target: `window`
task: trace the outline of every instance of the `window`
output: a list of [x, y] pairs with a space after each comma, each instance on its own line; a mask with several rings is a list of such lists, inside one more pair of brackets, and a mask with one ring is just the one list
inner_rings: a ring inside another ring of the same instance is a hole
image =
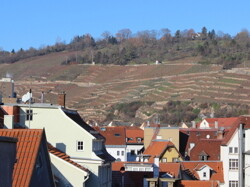
[[162, 139], [162, 136], [158, 135], [157, 135], [156, 139]]
[[124, 151], [121, 151], [121, 155], [124, 156]]
[[83, 151], [84, 150], [84, 146], [83, 141], [77, 141], [77, 151]]
[[33, 110], [26, 110], [26, 118], [27, 122], [28, 120], [32, 121], [33, 119]]
[[131, 150], [131, 155], [135, 155], [135, 150]]
[[98, 151], [102, 149], [102, 142], [100, 141], [93, 140], [93, 145], [92, 143], [93, 151]]
[[166, 163], [167, 162], [167, 158], [163, 158], [162, 161], [162, 162]]
[[142, 138], [141, 140], [141, 138], [137, 138], [137, 142], [140, 143], [141, 143]]
[[121, 155], [120, 154], [120, 151], [117, 151], [117, 156]]
[[229, 181], [229, 187], [238, 187], [238, 181]]
[[178, 162], [180, 160], [177, 158], [172, 158], [172, 162]]
[[205, 155], [201, 155], [200, 158], [200, 160], [205, 161], [207, 160], [207, 156]]
[[203, 172], [203, 177], [206, 177], [206, 172]]
[[232, 170], [238, 170], [238, 159], [229, 159], [229, 169]]
[[238, 154], [238, 147], [229, 147], [229, 154]]

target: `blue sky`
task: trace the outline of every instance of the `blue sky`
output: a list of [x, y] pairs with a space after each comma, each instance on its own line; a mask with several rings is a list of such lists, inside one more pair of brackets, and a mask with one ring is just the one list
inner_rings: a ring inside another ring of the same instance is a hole
[[169, 28], [173, 33], [178, 29], [182, 30], [192, 28], [197, 32], [201, 31], [202, 26], [206, 26], [208, 30], [215, 29], [216, 32], [221, 31], [229, 34], [233, 36], [243, 29], [250, 30], [250, 13], [249, 9], [250, 5], [250, 0], [211, 0], [207, 1], [189, 0], [87, 0], [23, 0], [19, 1], [13, 0], [1, 0], [0, 7], [0, 48], [9, 51], [13, 49], [18, 50], [21, 48], [26, 49], [33, 47], [37, 48], [48, 45], [52, 45], [57, 41], [65, 41], [67, 44], [74, 36], [89, 33], [95, 38], [101, 38], [101, 34], [105, 31], [108, 31], [115, 35], [118, 30], [129, 28], [134, 33], [145, 30], [159, 30], [163, 28]]

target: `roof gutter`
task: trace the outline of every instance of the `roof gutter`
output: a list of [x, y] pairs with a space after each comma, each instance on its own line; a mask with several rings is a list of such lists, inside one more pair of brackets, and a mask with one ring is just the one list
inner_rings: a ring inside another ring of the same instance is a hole
[[83, 186], [85, 186], [85, 182], [89, 179], [89, 174], [85, 177], [87, 178], [84, 178], [83, 182]]
[[86, 160], [97, 161], [103, 161], [100, 159], [94, 159], [81, 157], [69, 157], [72, 159]]

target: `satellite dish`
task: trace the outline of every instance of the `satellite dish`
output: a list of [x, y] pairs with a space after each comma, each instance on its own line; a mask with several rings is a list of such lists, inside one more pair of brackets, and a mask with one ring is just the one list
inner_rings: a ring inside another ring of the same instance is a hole
[[32, 93], [28, 92], [26, 94], [22, 96], [22, 100], [24, 103], [28, 101], [32, 98]]
[[206, 134], [206, 138], [209, 139], [210, 137], [209, 133], [207, 136]]

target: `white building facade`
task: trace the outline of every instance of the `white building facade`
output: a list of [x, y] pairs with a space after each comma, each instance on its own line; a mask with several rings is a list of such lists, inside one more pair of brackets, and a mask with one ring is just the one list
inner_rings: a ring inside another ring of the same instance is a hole
[[91, 186], [98, 187], [105, 186], [110, 187], [112, 184], [112, 179], [111, 162], [115, 159], [107, 153], [104, 144], [104, 140], [102, 136], [84, 122], [76, 111], [66, 109], [58, 105], [42, 104], [32, 104], [30, 105], [26, 104], [6, 105], [2, 107], [7, 111], [10, 110], [8, 107], [19, 107], [18, 112], [14, 115], [17, 115], [19, 119], [15, 120], [15, 124], [27, 128], [36, 129], [40, 129], [44, 128], [46, 132], [48, 142], [53, 146], [69, 155], [72, 160], [81, 165], [87, 168], [91, 173], [89, 178], [86, 182], [86, 186]]
[[226, 146], [221, 146], [220, 154], [221, 156], [221, 161], [223, 161], [224, 179], [225, 182], [223, 186], [228, 187], [238, 186], [239, 182], [239, 140], [239, 132], [237, 128]]

